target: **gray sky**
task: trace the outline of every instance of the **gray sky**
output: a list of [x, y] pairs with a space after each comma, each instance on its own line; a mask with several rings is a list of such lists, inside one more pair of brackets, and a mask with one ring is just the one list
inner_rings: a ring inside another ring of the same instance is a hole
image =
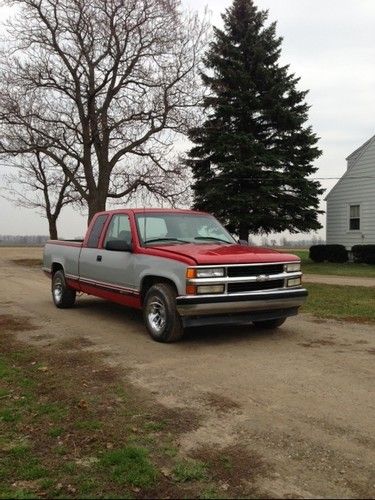
[[[301, 77], [300, 88], [311, 90], [306, 99], [311, 106], [310, 120], [314, 130], [321, 139], [319, 143], [324, 155], [316, 162], [319, 169], [316, 177], [339, 177], [344, 173], [346, 166], [345, 157], [375, 133], [375, 0], [297, 0], [256, 0], [258, 7], [269, 10], [269, 20], [277, 22], [278, 34], [283, 37], [282, 63], [290, 65], [290, 70]], [[0, 234], [48, 234], [47, 221], [39, 214], [32, 210], [15, 207], [10, 203], [0, 198]], [[83, 233], [86, 223], [83, 216], [66, 209], [59, 222], [61, 237], [74, 237]], [[205, 2], [197, 0], [184, 0], [184, 4], [194, 10], [203, 10], [202, 5], [206, 5], [210, 11], [213, 24], [217, 25], [221, 23], [220, 13], [232, 3], [226, 0], [209, 0]], [[320, 182], [327, 191], [335, 184], [336, 180], [325, 180]], [[6, 16], [4, 8], [0, 9], [0, 16]], [[318, 233], [324, 236], [325, 229]], [[322, 209], [326, 205], [322, 200]], [[325, 216], [320, 220], [325, 223]]]

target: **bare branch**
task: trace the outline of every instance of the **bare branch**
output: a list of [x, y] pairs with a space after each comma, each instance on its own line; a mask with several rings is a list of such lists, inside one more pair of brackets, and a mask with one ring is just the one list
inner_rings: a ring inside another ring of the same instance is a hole
[[[40, 155], [54, 164], [88, 206], [90, 219], [96, 211], [104, 209], [107, 198], [128, 200], [142, 190], [173, 200], [181, 169], [176, 161], [171, 161], [171, 145], [178, 140], [197, 119], [197, 110], [201, 97], [199, 69], [201, 54], [207, 40], [207, 23], [196, 16], [183, 12], [179, 0], [4, 0], [19, 8], [19, 15], [7, 26], [11, 43], [0, 54], [0, 153], [9, 157], [28, 154]], [[133, 161], [142, 158], [146, 163]]]

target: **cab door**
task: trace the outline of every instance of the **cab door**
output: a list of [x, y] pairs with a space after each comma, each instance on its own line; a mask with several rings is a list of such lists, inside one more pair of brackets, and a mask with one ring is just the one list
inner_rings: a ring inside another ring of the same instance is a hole
[[107, 229], [103, 244], [103, 248], [82, 248], [80, 266], [80, 272], [81, 284], [93, 285], [98, 288], [120, 294], [125, 295], [132, 295], [136, 290], [136, 286], [134, 272], [134, 255], [129, 251], [122, 251], [106, 250], [106, 244], [110, 241], [125, 241], [131, 245], [131, 231], [129, 217], [127, 214], [113, 214]]

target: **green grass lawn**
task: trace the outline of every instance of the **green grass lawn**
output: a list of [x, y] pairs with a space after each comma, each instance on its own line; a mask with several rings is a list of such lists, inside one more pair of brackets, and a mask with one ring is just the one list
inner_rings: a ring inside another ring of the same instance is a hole
[[367, 277], [375, 277], [375, 265], [371, 265], [354, 263], [345, 263], [341, 264], [337, 263], [315, 263], [309, 259], [309, 249], [300, 249], [292, 250], [280, 249], [281, 252], [291, 253], [297, 255], [301, 258], [303, 274], [314, 274], [331, 275], [344, 276]]
[[334, 285], [316, 284], [307, 283], [305, 285], [309, 292], [309, 296], [306, 304], [302, 307], [301, 312], [310, 313], [318, 317], [338, 319], [347, 321], [375, 323], [375, 289], [366, 287], [351, 287]]

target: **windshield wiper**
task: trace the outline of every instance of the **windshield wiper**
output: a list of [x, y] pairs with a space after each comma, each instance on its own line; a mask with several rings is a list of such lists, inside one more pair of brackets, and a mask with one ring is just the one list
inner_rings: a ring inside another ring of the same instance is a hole
[[199, 236], [194, 238], [196, 240], [210, 240], [219, 241], [224, 243], [231, 244], [229, 241], [214, 237], [207, 237]]
[[144, 244], [151, 243], [159, 241], [173, 241], [181, 243], [190, 243], [190, 242], [176, 238], [172, 238], [162, 237], [161, 238], [157, 238], [149, 239], [144, 241]]

